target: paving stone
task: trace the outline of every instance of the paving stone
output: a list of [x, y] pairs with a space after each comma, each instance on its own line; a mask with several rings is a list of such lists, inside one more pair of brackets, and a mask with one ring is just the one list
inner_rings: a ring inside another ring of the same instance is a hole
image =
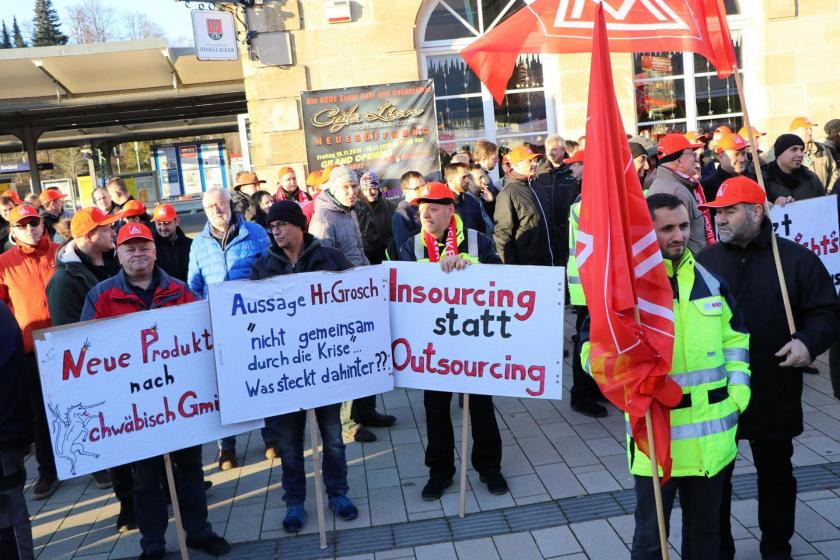
[[518, 437], [517, 442], [525, 454], [530, 463], [535, 466], [556, 463], [562, 461], [561, 456], [544, 435], [538, 435], [527, 437]]
[[560, 454], [567, 465], [571, 467], [598, 464], [598, 459], [580, 437], [576, 436], [572, 436], [550, 440], [553, 444]]
[[595, 520], [570, 525], [571, 529], [587, 555], [591, 558], [625, 558], [628, 553], [628, 549], [615, 532], [605, 520]]
[[377, 552], [374, 554], [375, 560], [398, 560], [415, 559], [414, 548], [401, 548], [392, 550]]
[[454, 544], [459, 560], [472, 560], [476, 559], [487, 560], [500, 560], [499, 554], [492, 538], [482, 538], [455, 542]]
[[530, 532], [521, 532], [495, 536], [492, 539], [495, 544], [501, 560], [531, 560], [535, 558], [539, 558], [540, 552]]
[[458, 559], [453, 543], [439, 543], [437, 544], [415, 547], [414, 551], [416, 560], [458, 560]]
[[583, 486], [577, 480], [573, 475], [569, 467], [561, 463], [547, 465], [536, 467], [536, 471], [552, 498], [556, 499], [565, 497], [581, 495], [585, 493]]
[[545, 494], [546, 490], [539, 477], [535, 474], [529, 474], [520, 476], [506, 477], [510, 489], [511, 495], [515, 498], [519, 498], [536, 495]]
[[604, 467], [599, 467], [598, 469], [590, 472], [574, 473], [588, 494], [621, 490], [621, 487]]
[[835, 526], [840, 526], [840, 497], [836, 497], [834, 498], [808, 501], [806, 505], [815, 511]]
[[617, 455], [626, 456], [626, 451], [625, 447], [612, 437], [607, 437], [603, 438], [586, 439], [585, 442], [596, 456], [601, 457], [612, 455]]
[[797, 500], [796, 509], [796, 530], [806, 541], [810, 542], [826, 540], [830, 540], [837, 537], [837, 528], [816, 512], [807, 505]]
[[371, 520], [373, 524], [387, 524], [403, 522], [407, 520], [407, 515], [402, 497], [402, 489], [398, 487], [391, 487], [389, 488], [375, 488], [370, 490], [369, 495], [369, 499], [371, 514]]
[[562, 556], [583, 551], [571, 530], [568, 526], [559, 526], [532, 531], [530, 531], [538, 547], [541, 554], [545, 557]]
[[373, 470], [367, 470], [367, 488], [379, 488], [396, 486], [400, 486], [400, 481], [399, 474], [396, 467]]

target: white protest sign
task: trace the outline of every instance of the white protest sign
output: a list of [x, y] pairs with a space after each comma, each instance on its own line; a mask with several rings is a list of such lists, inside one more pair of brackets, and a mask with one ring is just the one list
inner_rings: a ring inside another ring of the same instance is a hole
[[387, 268], [376, 266], [338, 272], [315, 272], [280, 276], [258, 281], [234, 281], [212, 284], [208, 290], [216, 349], [215, 353], [220, 396], [223, 403], [222, 418], [224, 422], [235, 422], [317, 407], [393, 390], [393, 380], [389, 347], [391, 338], [389, 330]]
[[562, 395], [562, 380], [565, 271], [560, 267], [473, 265], [462, 271], [442, 272], [439, 266], [426, 263], [392, 262], [390, 277], [391, 325], [395, 385], [400, 387], [503, 396], [560, 399]]
[[771, 219], [777, 235], [795, 242], [812, 251], [820, 258], [830, 274], [836, 286], [840, 285], [840, 227], [838, 227], [838, 207], [837, 194], [788, 203], [784, 207], [773, 206], [771, 210]]
[[213, 343], [208, 302], [194, 302], [180, 306], [164, 308], [35, 332], [35, 343], [47, 416], [59, 479], [65, 479], [128, 463], [262, 427], [262, 422], [221, 425], [213, 355]]

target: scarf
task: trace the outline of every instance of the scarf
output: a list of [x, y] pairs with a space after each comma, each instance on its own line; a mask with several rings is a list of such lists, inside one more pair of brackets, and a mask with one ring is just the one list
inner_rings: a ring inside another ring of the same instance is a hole
[[[707, 203], [702, 186], [694, 177], [686, 175], [673, 169], [669, 169], [676, 175], [690, 184], [690, 189], [698, 205], [703, 205]], [[705, 235], [708, 246], [716, 243], [716, 237], [712, 221], [711, 214], [707, 207], [699, 210], [703, 214]]]
[[[457, 241], [455, 216], [453, 215], [451, 219], [446, 237], [445, 254], [447, 256], [459, 254]], [[432, 235], [424, 231], [422, 233], [424, 242], [430, 262], [438, 262], [440, 259], [440, 253], [437, 239]]]

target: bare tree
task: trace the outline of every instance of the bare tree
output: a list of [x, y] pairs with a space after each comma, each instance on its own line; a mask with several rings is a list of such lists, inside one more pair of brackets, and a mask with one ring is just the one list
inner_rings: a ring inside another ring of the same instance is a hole
[[123, 37], [130, 40], [135, 40], [153, 37], [164, 37], [165, 34], [162, 28], [154, 22], [145, 14], [135, 11], [127, 11], [122, 14]]
[[99, 0], [83, 0], [67, 9], [67, 21], [71, 36], [75, 42], [80, 44], [105, 42], [116, 39], [119, 34], [116, 26], [117, 20], [115, 9]]

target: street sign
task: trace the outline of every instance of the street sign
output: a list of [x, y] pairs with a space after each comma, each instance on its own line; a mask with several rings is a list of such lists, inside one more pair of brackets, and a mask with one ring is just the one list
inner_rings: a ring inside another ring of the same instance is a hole
[[233, 14], [229, 12], [202, 10], [192, 10], [192, 17], [193, 29], [196, 57], [202, 61], [238, 60], [239, 56], [234, 19]]

